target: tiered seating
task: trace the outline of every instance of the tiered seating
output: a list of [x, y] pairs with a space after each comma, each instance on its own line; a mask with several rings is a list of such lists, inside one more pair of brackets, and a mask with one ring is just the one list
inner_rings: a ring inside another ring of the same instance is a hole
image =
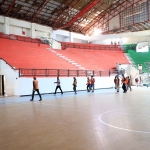
[[48, 50], [45, 49], [49, 47], [47, 45], [41, 44], [35, 43], [24, 42], [20, 41], [5, 39], [0, 38], [0, 58], [2, 58], [12, 66], [16, 68], [37, 68], [37, 69], [41, 68], [46, 69], [44, 68], [53, 69], [77, 69], [77, 68], [68, 62], [57, 56], [53, 53]]
[[69, 58], [73, 60], [84, 67], [88, 70], [108, 70], [116, 67], [116, 63], [124, 63], [128, 64], [128, 62], [124, 55], [123, 51], [119, 51], [103, 50], [89, 50], [81, 49], [69, 48], [67, 50], [63, 50], [58, 52]]
[[15, 40], [29, 42], [36, 43], [40, 43], [42, 42], [38, 39], [37, 38], [33, 39], [29, 37], [16, 35], [12, 34], [8, 35], [1, 32], [0, 33], [0, 38], [8, 39], [12, 39]]
[[87, 44], [79, 43], [65, 42], [61, 42], [62, 51], [63, 50], [64, 50], [68, 48], [72, 48], [85, 49], [89, 49], [94, 50], [92, 49], [97, 50], [113, 50], [118, 51], [116, 50], [120, 50], [122, 49], [118, 46], [120, 45], [109, 45], [95, 44], [89, 44], [91, 43]]
[[149, 70], [145, 64], [143, 63], [148, 62], [150, 62], [150, 51], [148, 52], [137, 52], [133, 50], [128, 50], [128, 53], [129, 55], [132, 59], [138, 68], [138, 64], [142, 64], [142, 70], [146, 71], [150, 71]]

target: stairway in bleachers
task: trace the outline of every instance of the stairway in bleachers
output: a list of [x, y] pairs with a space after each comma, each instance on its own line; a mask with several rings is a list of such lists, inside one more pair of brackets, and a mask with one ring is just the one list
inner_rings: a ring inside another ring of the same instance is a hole
[[29, 68], [46, 69], [44, 68], [53, 69], [68, 69], [77, 70], [77, 67], [58, 57], [54, 54], [49, 52], [46, 48], [49, 48], [49, 46], [44, 44], [40, 44], [40, 47], [38, 43], [32, 43], [19, 41], [15, 40], [5, 39], [0, 38], [0, 58], [2, 58], [8, 63], [12, 66], [16, 68], [16, 69], [21, 68]]
[[[79, 71], [80, 70], [87, 70], [85, 68], [73, 60], [70, 59], [62, 54], [61, 54], [57, 51], [50, 48], [47, 49], [49, 50], [53, 53], [59, 57], [63, 59], [69, 63], [77, 67]], [[59, 51], [61, 52], [60, 49]]]
[[116, 67], [116, 63], [126, 64], [130, 64], [129, 63], [124, 55], [124, 52], [120, 50], [121, 51], [105, 50], [92, 50], [72, 48], [68, 48], [65, 50], [59, 50], [59, 53], [68, 58], [75, 61], [76, 62], [81, 65], [85, 67], [83, 68], [86, 68], [86, 70], [105, 70], [114, 69]]

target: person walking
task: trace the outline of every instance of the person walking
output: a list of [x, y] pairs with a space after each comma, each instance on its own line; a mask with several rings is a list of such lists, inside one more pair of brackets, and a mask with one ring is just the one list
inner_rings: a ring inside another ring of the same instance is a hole
[[122, 84], [123, 93], [126, 93], [127, 92], [126, 87], [126, 79], [123, 75], [122, 80], [122, 82], [123, 86]]
[[33, 101], [34, 100], [34, 96], [35, 90], [37, 92], [40, 98], [39, 102], [40, 100], [41, 102], [42, 98], [41, 95], [39, 91], [38, 80], [36, 80], [36, 77], [33, 77], [34, 81], [33, 79], [33, 86], [32, 99], [29, 101]]
[[95, 80], [92, 75], [91, 77], [91, 88], [92, 92], [94, 92], [94, 88]]
[[59, 77], [57, 77], [57, 82], [54, 82], [54, 84], [57, 84], [55, 91], [54, 95], [55, 94], [56, 94], [58, 87], [60, 90], [62, 95], [63, 93], [63, 92], [61, 88], [60, 83]]
[[142, 77], [140, 75], [139, 80], [139, 85], [142, 86], [143, 86]]
[[138, 82], [139, 82], [138, 78], [139, 77], [135, 78], [135, 82], [137, 87], [138, 87]]
[[115, 76], [114, 82], [115, 84], [115, 90], [116, 88], [118, 93], [119, 92], [119, 88], [120, 80], [118, 77], [119, 76]]
[[87, 77], [87, 85], [86, 83], [87, 87], [87, 92], [90, 92], [91, 90], [91, 81], [89, 77]]
[[76, 89], [77, 85], [77, 81], [75, 77], [72, 79], [74, 79], [73, 82], [73, 89], [75, 93], [76, 94], [77, 94]]
[[116, 75], [114, 79], [115, 88], [116, 90], [116, 80], [117, 76]]
[[131, 87], [131, 83], [129, 75], [126, 79], [127, 91], [129, 87], [131, 92], [132, 91]]

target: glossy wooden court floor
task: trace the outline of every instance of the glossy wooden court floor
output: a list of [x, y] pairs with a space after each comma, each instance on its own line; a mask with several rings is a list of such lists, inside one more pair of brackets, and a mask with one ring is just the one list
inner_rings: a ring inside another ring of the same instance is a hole
[[123, 94], [121, 89], [119, 93], [116, 93], [115, 89], [108, 89], [96, 90], [94, 93], [80, 92], [76, 95], [73, 93], [68, 93], [53, 95], [43, 95], [43, 101], [39, 102], [38, 100], [38, 96], [35, 96], [35, 101], [30, 103], [30, 97], [14, 97], [0, 98], [0, 150], [149, 150], [150, 148], [150, 88], [142, 87], [133, 87], [133, 90]]

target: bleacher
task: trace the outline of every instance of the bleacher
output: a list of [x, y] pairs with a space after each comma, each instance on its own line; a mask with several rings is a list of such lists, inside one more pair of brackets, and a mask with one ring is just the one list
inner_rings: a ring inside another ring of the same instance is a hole
[[[9, 64], [17, 69], [20, 68], [25, 68], [44, 69], [49, 68], [47, 69], [51, 69], [82, 70], [78, 67], [69, 62], [58, 55], [49, 50], [48, 51], [49, 46], [44, 44], [39, 43], [37, 38], [32, 44], [32, 39], [28, 37], [23, 37], [19, 36], [11, 35], [0, 34], [0, 58], [2, 58]], [[56, 51], [63, 56], [66, 57], [75, 63], [82, 66], [85, 70], [106, 70], [113, 69], [116, 67], [116, 63], [128, 63], [127, 59], [125, 58], [124, 53], [119, 47], [114, 48], [109, 45], [86, 44], [76, 43], [69, 43], [68, 41], [68, 44], [73, 45], [75, 44], [76, 46], [81, 48], [68, 48], [65, 50], [54, 50]], [[99, 47], [97, 48], [95, 46], [95, 45]], [[100, 50], [96, 50], [99, 48]], [[17, 40], [19, 39], [20, 41]]]
[[147, 70], [147, 65], [146, 67], [144, 63], [147, 62], [149, 62], [150, 60], [150, 51], [148, 52], [137, 52], [134, 50], [128, 50], [128, 52], [129, 56], [130, 56], [137, 67], [138, 67], [138, 64], [142, 64], [142, 70], [148, 71]]
[[8, 63], [12, 66], [16, 68], [16, 69], [21, 68], [39, 68], [43, 69], [47, 68], [52, 69], [73, 69], [77, 69], [76, 67], [62, 59], [57, 56], [45, 48], [49, 48], [49, 46], [44, 44], [33, 43], [20, 41], [7, 39], [0, 38], [0, 58], [2, 58]]
[[128, 62], [124, 55], [124, 52], [120, 50], [120, 51], [102, 50], [89, 50], [85, 49], [69, 48], [65, 49], [67, 50], [62, 50], [58, 52], [61, 54], [62, 54], [67, 57], [73, 60], [79, 64], [83, 66], [88, 70], [105, 70], [114, 69], [116, 67], [116, 63], [123, 63], [128, 64]]

